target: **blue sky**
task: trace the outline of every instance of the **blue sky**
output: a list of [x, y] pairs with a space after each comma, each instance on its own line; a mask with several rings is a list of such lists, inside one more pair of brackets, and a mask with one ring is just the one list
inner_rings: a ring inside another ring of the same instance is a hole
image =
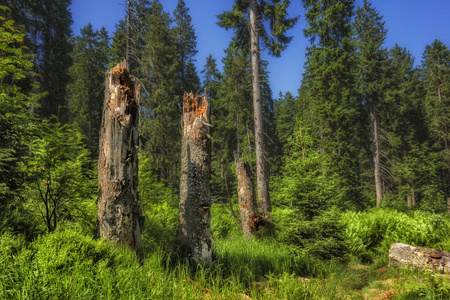
[[[425, 46], [438, 39], [450, 47], [450, 0], [372, 0], [373, 5], [383, 17], [388, 32], [386, 42], [386, 47], [391, 47], [397, 44], [408, 49], [416, 59], [416, 65], [420, 63]], [[262, 58], [269, 61], [270, 81], [274, 97], [277, 98], [280, 91], [284, 93], [288, 91], [296, 95], [301, 82], [305, 57], [305, 49], [309, 44], [302, 31], [305, 27], [304, 11], [301, 0], [291, 0], [289, 11], [290, 16], [296, 16], [300, 15], [300, 19], [295, 27], [290, 30], [289, 35], [294, 36], [290, 45], [282, 54], [281, 58], [270, 57], [267, 53], [262, 53]], [[217, 26], [217, 15], [232, 8], [234, 0], [184, 0], [189, 8], [197, 38], [198, 53], [196, 57], [197, 70], [200, 72], [205, 64], [206, 58], [211, 52], [222, 68], [221, 60], [233, 34]], [[90, 22], [96, 30], [104, 26], [111, 37], [115, 29], [115, 24], [125, 16], [125, 0], [72, 0], [71, 10], [73, 15], [73, 35], [79, 35], [80, 29]], [[178, 1], [174, 0], [160, 0], [166, 12], [172, 14]], [[355, 0], [355, 6], [363, 5], [363, 0]]]

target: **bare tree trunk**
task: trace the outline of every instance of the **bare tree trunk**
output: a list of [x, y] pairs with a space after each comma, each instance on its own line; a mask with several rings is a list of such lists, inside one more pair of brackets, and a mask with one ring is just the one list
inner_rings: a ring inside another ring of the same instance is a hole
[[441, 273], [450, 273], [450, 253], [440, 250], [436, 250], [417, 247], [411, 246], [406, 244], [398, 243], [393, 243], [389, 251], [389, 260], [390, 264], [394, 264], [402, 266], [411, 266], [415, 268], [424, 269], [430, 269], [435, 270]]
[[260, 211], [266, 218], [272, 209], [271, 206], [269, 191], [269, 173], [266, 155], [266, 142], [264, 128], [264, 122], [261, 87], [260, 72], [259, 22], [257, 18], [260, 18], [257, 7], [257, 0], [250, 0], [249, 10], [250, 12], [251, 44], [252, 72], [253, 102], [254, 109], [255, 143], [255, 147], [257, 168], [257, 183]]
[[379, 134], [377, 113], [376, 104], [373, 99], [369, 99], [369, 104], [371, 124], [372, 134], [373, 153], [374, 171], [375, 182], [376, 194], [376, 199], [377, 207], [381, 207], [383, 195], [382, 191], [381, 172], [380, 164], [381, 164], [380, 158], [379, 139]]
[[252, 228], [252, 217], [256, 214], [257, 210], [256, 201], [254, 192], [254, 188], [252, 178], [252, 174], [249, 163], [239, 158], [238, 153], [235, 153], [235, 161], [236, 171], [238, 183], [238, 194], [240, 209], [239, 207], [240, 216], [244, 237], [248, 238], [253, 236], [251, 228]]
[[448, 197], [447, 200], [447, 210], [450, 215], [450, 197]]
[[126, 59], [125, 57], [126, 62], [126, 66], [125, 66], [129, 71], [130, 67], [130, 46], [129, 42], [131, 37], [130, 36], [130, 0], [127, 0], [127, 6], [126, 25]]
[[123, 61], [122, 66], [118, 65], [107, 73], [102, 125], [100, 132], [98, 173], [99, 177], [98, 226], [98, 234], [107, 240], [122, 244], [136, 250], [139, 258], [143, 258], [141, 239], [141, 213], [139, 204], [138, 185], [138, 153], [139, 141], [138, 136], [139, 96], [139, 86], [133, 84]]
[[206, 91], [203, 97], [196, 95], [185, 93], [183, 99], [182, 136], [181, 170], [180, 187], [179, 225], [178, 236], [179, 243], [182, 253], [188, 257], [193, 262], [212, 262], [210, 218], [211, 199], [210, 184], [211, 159], [210, 155], [211, 149], [211, 142], [209, 134], [209, 112]]

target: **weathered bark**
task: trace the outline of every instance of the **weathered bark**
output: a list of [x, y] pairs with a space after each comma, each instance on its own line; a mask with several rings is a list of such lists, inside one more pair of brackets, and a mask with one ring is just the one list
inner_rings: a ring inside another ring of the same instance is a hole
[[251, 228], [253, 221], [252, 216], [256, 214], [257, 210], [253, 183], [252, 178], [252, 174], [249, 163], [239, 158], [238, 154], [235, 152], [235, 164], [238, 183], [238, 188], [239, 210], [243, 233], [246, 238], [253, 236]]
[[135, 86], [131, 80], [127, 70], [124, 66], [119, 65], [107, 72], [105, 97], [102, 124], [100, 133], [98, 173], [99, 181], [98, 222], [98, 234], [107, 240], [124, 245], [136, 250], [138, 256], [142, 259], [141, 230], [141, 215], [138, 192], [138, 152], [139, 142], [138, 127], [139, 105], [139, 85]]
[[450, 197], [448, 197], [447, 200], [447, 210], [450, 215]]
[[446, 273], [450, 273], [450, 253], [440, 250], [436, 250], [417, 247], [411, 246], [406, 244], [398, 243], [393, 243], [389, 251], [389, 258], [390, 264], [393, 264], [403, 266], [411, 266], [415, 268], [422, 269], [429, 269], [437, 271], [443, 274]]
[[376, 194], [376, 201], [377, 207], [381, 207], [383, 195], [382, 191], [381, 172], [381, 165], [379, 143], [379, 137], [378, 120], [376, 104], [371, 98], [369, 101], [370, 118], [371, 120], [372, 137], [373, 153], [374, 171]]
[[209, 112], [206, 91], [203, 97], [196, 95], [185, 93], [183, 99], [182, 136], [181, 170], [180, 187], [179, 226], [178, 235], [179, 245], [183, 255], [189, 257], [192, 262], [212, 262], [210, 218], [211, 199], [210, 182], [211, 159], [210, 155], [211, 149], [211, 142], [209, 132]]
[[255, 143], [255, 149], [257, 168], [257, 183], [260, 212], [266, 217], [272, 211], [269, 191], [269, 173], [266, 155], [266, 142], [264, 128], [264, 121], [261, 86], [260, 71], [259, 21], [261, 17], [258, 12], [257, 4], [257, 0], [250, 0], [249, 6], [250, 20], [250, 29], [252, 69], [253, 104], [254, 108]]

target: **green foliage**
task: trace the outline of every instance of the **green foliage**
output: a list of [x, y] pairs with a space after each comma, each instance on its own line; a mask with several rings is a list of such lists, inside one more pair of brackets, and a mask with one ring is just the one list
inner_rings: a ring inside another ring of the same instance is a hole
[[66, 126], [62, 126], [58, 123], [49, 123], [44, 121], [39, 128], [40, 132], [34, 139], [30, 146], [30, 155], [25, 158], [23, 169], [28, 178], [24, 195], [28, 201], [27, 205], [34, 216], [41, 219], [49, 232], [54, 231], [59, 223], [63, 220], [79, 222], [90, 232], [94, 231], [96, 214], [95, 201], [97, 186], [97, 181], [89, 163], [89, 153], [83, 146], [81, 134], [71, 130]]
[[[354, 72], [355, 66], [353, 45], [350, 41], [351, 26], [350, 21], [353, 14], [353, 0], [341, 0], [330, 3], [326, 1], [304, 0], [303, 4], [307, 11], [305, 15], [309, 27], [304, 30], [305, 37], [310, 38], [311, 46], [307, 48], [307, 57], [306, 68], [302, 84], [302, 94], [308, 98], [300, 100], [308, 105], [304, 115], [300, 115], [301, 121], [308, 120], [308, 123], [304, 124], [314, 130], [312, 134], [318, 141], [318, 146], [327, 157], [325, 173], [337, 176], [337, 181], [340, 192], [337, 205], [342, 208], [361, 208], [365, 206], [361, 198], [361, 184], [359, 174], [359, 162], [358, 131], [362, 106], [355, 94], [355, 79]], [[310, 112], [311, 117], [307, 116]]]
[[381, 209], [377, 209], [366, 212], [347, 212], [343, 214], [343, 223], [345, 227], [345, 232], [349, 242], [349, 247], [352, 254], [364, 260], [369, 261], [377, 255], [387, 256], [391, 244], [397, 242], [431, 248], [448, 247], [450, 242], [448, 238], [448, 233], [450, 229], [450, 217], [447, 215], [440, 215], [419, 211], [415, 211], [408, 214], [393, 210]]
[[[286, 35], [286, 31], [291, 28], [296, 24], [298, 17], [288, 18], [287, 8], [291, 5], [289, 0], [278, 0], [276, 1], [255, 1], [255, 4], [258, 17], [258, 31], [262, 41], [272, 55], [276, 56], [280, 56], [281, 52], [286, 49], [292, 38]], [[244, 1], [238, 0], [233, 4], [233, 9], [218, 15], [219, 20], [218, 25], [228, 30], [231, 29], [235, 32], [240, 47], [248, 50], [250, 45], [249, 16], [247, 12], [250, 4], [248, 0]]]
[[141, 200], [142, 209], [145, 220], [143, 230], [143, 238], [144, 250], [148, 252], [161, 248], [170, 251], [174, 250], [176, 234], [178, 227], [178, 195], [170, 188], [165, 186], [164, 183], [158, 181], [157, 176], [153, 174], [149, 163], [150, 159], [141, 154], [139, 158], [139, 193]]
[[74, 41], [73, 64], [69, 69], [69, 73], [72, 81], [68, 86], [68, 98], [70, 113], [70, 120], [73, 125], [74, 129], [80, 132], [86, 137], [85, 141], [93, 159], [98, 159], [98, 139], [103, 109], [105, 77], [106, 68], [109, 58], [109, 39], [106, 31], [103, 27], [100, 31], [93, 30], [92, 25], [90, 23], [81, 29], [81, 36], [75, 37]]
[[31, 61], [32, 56], [24, 45], [25, 33], [17, 30], [14, 21], [9, 19], [9, 10], [1, 5], [0, 9], [6, 17], [0, 16], [0, 133], [0, 231], [9, 230], [30, 233], [31, 227], [23, 210], [20, 194], [24, 180], [20, 165], [23, 156], [27, 151], [26, 144], [31, 135], [31, 131], [34, 127], [33, 120], [33, 115], [30, 111], [42, 95], [33, 94], [30, 79], [35, 75], [32, 71], [33, 65]]

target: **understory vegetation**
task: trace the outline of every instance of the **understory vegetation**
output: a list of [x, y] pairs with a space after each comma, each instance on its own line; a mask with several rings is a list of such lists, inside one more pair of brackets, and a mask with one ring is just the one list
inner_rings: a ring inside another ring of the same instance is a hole
[[[213, 243], [214, 259], [213, 264], [194, 266], [157, 246], [148, 252], [143, 263], [139, 265], [134, 252], [91, 237], [78, 225], [67, 223], [61, 226], [54, 233], [43, 235], [30, 242], [20, 235], [3, 234], [0, 240], [0, 299], [7, 299], [323, 299], [367, 299], [373, 297], [377, 299], [447, 299], [450, 295], [450, 284], [448, 276], [429, 272], [388, 266], [388, 250], [391, 242], [405, 242], [427, 247], [449, 246], [450, 238], [446, 233], [450, 228], [450, 217], [419, 212], [403, 213], [392, 210], [381, 209], [362, 213], [345, 213], [338, 216], [344, 230], [344, 241], [347, 250], [341, 256], [326, 260], [312, 251], [313, 247], [307, 247], [310, 251], [295, 249], [273, 238], [246, 240], [231, 229], [232, 218], [216, 217], [212, 219], [215, 238]], [[163, 237], [154, 236], [151, 244], [168, 246]], [[167, 219], [166, 213], [162, 208], [155, 218]], [[169, 224], [167, 230], [175, 230], [175, 224]], [[281, 227], [276, 230], [281, 233], [285, 229]]]

